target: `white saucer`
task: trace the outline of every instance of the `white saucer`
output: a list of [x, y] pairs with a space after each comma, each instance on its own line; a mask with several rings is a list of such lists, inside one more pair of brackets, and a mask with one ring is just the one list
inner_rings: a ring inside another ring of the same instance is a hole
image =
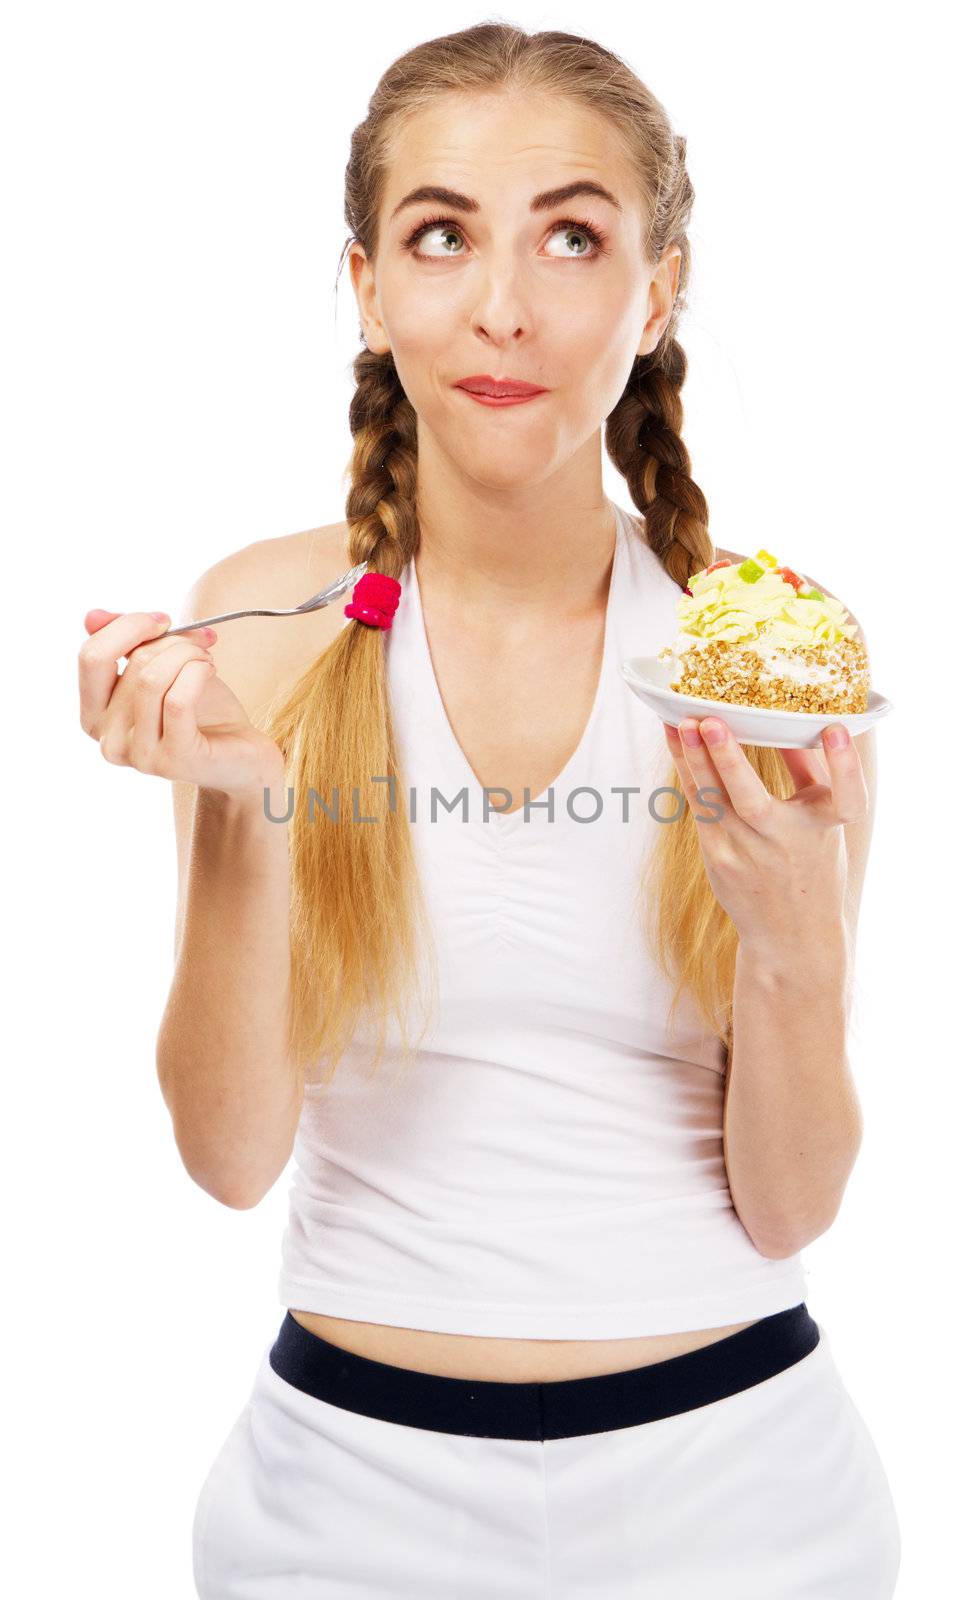
[[821, 732], [825, 727], [842, 724], [853, 737], [872, 726], [894, 708], [890, 700], [871, 690], [868, 695], [868, 709], [862, 713], [831, 716], [822, 713], [796, 712], [740, 706], [727, 702], [681, 694], [668, 687], [672, 663], [658, 661], [655, 656], [631, 657], [620, 663], [620, 674], [636, 695], [673, 727], [688, 715], [700, 719], [709, 716], [719, 716], [739, 743], [772, 747], [797, 748], [822, 748]]

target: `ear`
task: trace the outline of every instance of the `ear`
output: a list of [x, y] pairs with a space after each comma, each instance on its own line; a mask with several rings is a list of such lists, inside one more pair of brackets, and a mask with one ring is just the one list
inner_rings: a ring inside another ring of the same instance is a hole
[[681, 262], [681, 248], [675, 245], [666, 250], [659, 261], [650, 285], [649, 307], [650, 313], [644, 327], [637, 355], [645, 355], [654, 350], [669, 320], [677, 293]]
[[358, 303], [361, 327], [369, 349], [374, 354], [384, 354], [390, 352], [390, 344], [387, 338], [380, 312], [374, 270], [361, 245], [356, 243], [351, 246], [348, 258], [351, 281]]

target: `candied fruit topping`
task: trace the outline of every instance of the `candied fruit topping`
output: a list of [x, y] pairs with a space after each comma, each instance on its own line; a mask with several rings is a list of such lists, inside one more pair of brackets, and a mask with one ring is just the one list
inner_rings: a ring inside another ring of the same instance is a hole
[[799, 591], [803, 582], [802, 578], [787, 566], [778, 568], [778, 572], [781, 577]]
[[822, 644], [853, 638], [857, 631], [841, 602], [822, 593], [790, 567], [763, 564], [774, 559], [768, 551], [760, 550], [756, 557], [735, 562], [725, 557], [691, 576], [677, 600], [677, 621], [682, 635], [723, 644], [768, 640], [786, 647]]

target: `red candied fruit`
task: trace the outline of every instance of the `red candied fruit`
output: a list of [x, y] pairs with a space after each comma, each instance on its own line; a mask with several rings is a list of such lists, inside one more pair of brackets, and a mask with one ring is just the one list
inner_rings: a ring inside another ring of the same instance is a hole
[[777, 575], [781, 576], [796, 589], [798, 590], [802, 587], [804, 580], [791, 569], [787, 567], [781, 567], [777, 569]]

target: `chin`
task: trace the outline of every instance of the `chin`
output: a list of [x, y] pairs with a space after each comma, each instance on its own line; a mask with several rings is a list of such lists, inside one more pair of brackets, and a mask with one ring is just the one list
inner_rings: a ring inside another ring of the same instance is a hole
[[540, 451], [534, 452], [528, 451], [525, 458], [508, 453], [506, 461], [498, 459], [484, 459], [475, 453], [467, 455], [458, 462], [467, 477], [485, 488], [503, 492], [512, 491], [517, 492], [547, 481], [555, 469], [555, 465], [550, 456], [544, 461]]

